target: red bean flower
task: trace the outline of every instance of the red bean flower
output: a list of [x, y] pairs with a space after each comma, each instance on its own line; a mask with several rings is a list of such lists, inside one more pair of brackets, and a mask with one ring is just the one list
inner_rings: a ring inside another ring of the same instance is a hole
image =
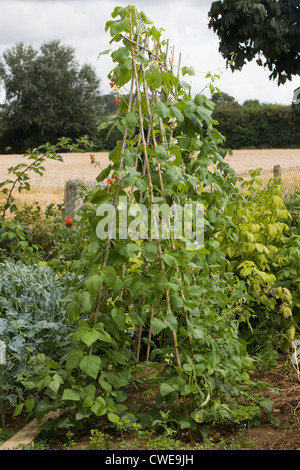
[[68, 227], [72, 227], [72, 219], [71, 217], [67, 217], [67, 219], [65, 221], [65, 225]]
[[94, 155], [91, 154], [90, 157], [91, 164], [94, 164], [95, 162]]
[[113, 183], [111, 179], [108, 179], [108, 184], [110, 185], [114, 184]]
[[120, 97], [116, 96], [115, 95], [114, 103], [115, 105], [120, 101]]

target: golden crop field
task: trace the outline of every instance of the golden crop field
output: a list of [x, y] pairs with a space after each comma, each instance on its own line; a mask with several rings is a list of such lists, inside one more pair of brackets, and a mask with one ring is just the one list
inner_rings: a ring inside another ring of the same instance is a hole
[[[45, 169], [44, 175], [40, 176], [31, 171], [30, 176], [30, 191], [14, 192], [14, 196], [17, 202], [31, 204], [37, 201], [41, 207], [45, 207], [51, 203], [62, 203], [64, 196], [64, 188], [67, 181], [70, 180], [93, 181], [100, 172], [101, 168], [105, 168], [109, 164], [108, 153], [98, 153], [94, 154], [96, 159], [100, 166], [95, 166], [91, 165], [89, 153], [70, 153], [68, 154], [61, 154], [64, 161], [62, 162], [51, 160], [46, 161], [43, 165]], [[27, 162], [22, 155], [0, 155], [0, 182], [10, 177], [6, 169], [13, 166], [21, 162]]]
[[[19, 193], [15, 192], [16, 202], [32, 204], [34, 202], [38, 202], [42, 208], [51, 203], [62, 203], [64, 195], [64, 188], [66, 181], [70, 180], [93, 181], [103, 168], [109, 164], [108, 153], [101, 152], [93, 154], [99, 166], [91, 165], [90, 158], [90, 153], [76, 153], [62, 154], [64, 161], [60, 162], [50, 160], [44, 163], [45, 172], [42, 177], [32, 172], [30, 181], [31, 187], [30, 192], [26, 191]], [[265, 150], [235, 150], [231, 156], [227, 155], [226, 159], [237, 172], [245, 172], [245, 176], [250, 169], [261, 168], [265, 170], [272, 170], [274, 166], [279, 164], [283, 168], [300, 167], [300, 149], [267, 149]], [[9, 177], [7, 168], [14, 166], [18, 163], [26, 160], [20, 155], [0, 155], [0, 182]], [[300, 185], [300, 171], [293, 173], [294, 183]]]

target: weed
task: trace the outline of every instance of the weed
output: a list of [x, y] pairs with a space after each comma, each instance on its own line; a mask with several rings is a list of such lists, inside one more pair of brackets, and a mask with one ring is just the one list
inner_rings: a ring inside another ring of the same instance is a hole
[[0, 428], [0, 445], [7, 441], [13, 434], [14, 436], [14, 431], [10, 431], [4, 428]]
[[95, 429], [93, 429], [92, 431], [91, 429], [90, 446], [90, 450], [104, 450], [108, 449], [111, 445], [112, 441], [111, 437], [107, 434], [99, 430]]
[[178, 440], [176, 440], [172, 438], [167, 435], [163, 434], [163, 435], [156, 437], [153, 438], [148, 441], [145, 446], [145, 450], [177, 450], [182, 449], [182, 442]]
[[75, 447], [76, 443], [76, 441], [74, 439], [74, 434], [70, 431], [66, 433], [67, 443], [64, 444], [64, 450], [71, 450]]

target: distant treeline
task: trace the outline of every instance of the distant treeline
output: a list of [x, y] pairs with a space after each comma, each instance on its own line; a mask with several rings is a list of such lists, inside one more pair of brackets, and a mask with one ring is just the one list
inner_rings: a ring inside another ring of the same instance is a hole
[[247, 100], [241, 105], [236, 102], [234, 98], [226, 94], [214, 94], [212, 98], [216, 105], [213, 115], [214, 119], [219, 123], [217, 127], [221, 134], [226, 137], [226, 147], [233, 149], [250, 148], [300, 148], [300, 118], [294, 111], [291, 105], [269, 104], [262, 104], [257, 100]]
[[[293, 111], [292, 105], [268, 104], [263, 104], [256, 100], [247, 100], [241, 105], [232, 97], [226, 94], [216, 94], [211, 98], [215, 105], [212, 118], [217, 121], [216, 127], [226, 140], [223, 146], [230, 149], [255, 148], [300, 148], [300, 116]], [[96, 108], [98, 125], [89, 134], [90, 139], [94, 146], [94, 151], [111, 151], [116, 145], [117, 141], [122, 139], [122, 134], [116, 127], [109, 130], [105, 129], [100, 130], [96, 129], [109, 115], [117, 113], [117, 108], [114, 102], [114, 94], [106, 94], [97, 98]], [[4, 146], [9, 151], [23, 152], [27, 150], [28, 146], [34, 147], [40, 145], [43, 140], [51, 141], [51, 135], [29, 135], [28, 131], [23, 134], [19, 129], [11, 134], [12, 139], [10, 143], [7, 134], [5, 139], [0, 139], [0, 150], [2, 154], [5, 150]], [[38, 137], [37, 142], [34, 137]]]
[[[21, 153], [48, 142], [54, 145], [61, 136], [73, 139], [88, 135], [95, 151], [110, 150], [116, 146], [116, 142], [122, 138], [121, 132], [114, 126], [109, 132], [105, 129], [99, 130], [100, 124], [110, 115], [118, 113], [118, 107], [113, 93], [101, 95], [100, 90], [101, 81], [93, 68], [87, 64], [81, 65], [77, 62], [74, 49], [55, 40], [42, 44], [38, 50], [21, 42], [6, 51], [0, 56], [0, 86], [5, 95], [5, 102], [0, 104], [0, 152]], [[249, 100], [240, 105], [233, 96], [216, 93], [211, 98], [215, 105], [213, 117], [218, 123], [217, 128], [226, 139], [224, 146], [231, 149], [250, 148], [300, 148], [300, 113], [296, 114], [292, 104], [288, 106], [269, 104], [262, 104], [256, 100]]]

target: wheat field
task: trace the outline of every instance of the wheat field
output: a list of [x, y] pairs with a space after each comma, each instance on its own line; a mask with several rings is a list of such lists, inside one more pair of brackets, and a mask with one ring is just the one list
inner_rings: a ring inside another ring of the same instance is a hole
[[[30, 191], [14, 192], [14, 196], [18, 204], [30, 204], [38, 202], [40, 207], [44, 208], [51, 203], [59, 204], [63, 202], [65, 185], [68, 180], [93, 181], [103, 168], [109, 164], [108, 153], [99, 153], [93, 154], [98, 165], [91, 165], [90, 157], [90, 153], [70, 153], [68, 154], [60, 154], [63, 158], [63, 162], [51, 160], [45, 161], [43, 165], [45, 169], [44, 175], [40, 176], [31, 171], [30, 176]], [[20, 163], [28, 161], [21, 155], [0, 155], [0, 181], [10, 178], [7, 169]]]
[[[75, 153], [61, 154], [63, 158], [63, 162], [49, 160], [44, 163], [45, 172], [42, 177], [34, 173], [30, 174], [30, 179], [31, 191], [14, 192], [14, 195], [18, 204], [30, 204], [37, 202], [43, 208], [52, 203], [62, 203], [64, 196], [64, 189], [65, 183], [69, 180], [94, 181], [99, 172], [109, 164], [109, 154], [104, 152], [93, 153], [97, 165], [92, 165], [90, 159], [90, 153]], [[247, 175], [248, 170], [259, 168], [266, 170], [272, 170], [274, 166], [279, 164], [283, 168], [300, 167], [300, 149], [268, 149], [264, 150], [235, 150], [232, 155], [226, 156], [226, 161], [238, 172]], [[0, 155], [0, 182], [10, 177], [8, 173], [7, 169], [21, 162], [26, 161], [22, 155]], [[295, 184], [300, 184], [300, 171], [297, 175], [293, 176]]]

